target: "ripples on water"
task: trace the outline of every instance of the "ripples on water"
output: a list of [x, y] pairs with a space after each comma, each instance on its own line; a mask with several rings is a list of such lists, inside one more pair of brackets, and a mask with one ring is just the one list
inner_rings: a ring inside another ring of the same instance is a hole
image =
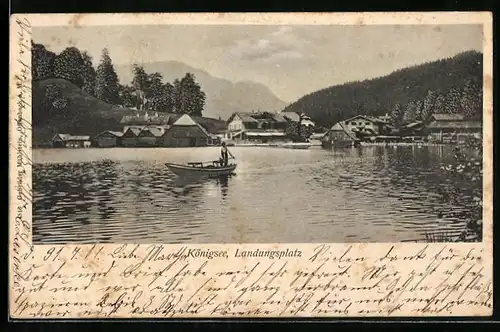
[[[424, 240], [424, 233], [440, 232], [455, 233], [463, 229], [465, 221], [456, 216], [471, 204], [469, 184], [452, 182], [442, 176], [439, 166], [452, 160], [452, 151], [444, 147], [401, 147], [395, 148], [366, 147], [328, 152], [320, 149], [294, 150], [266, 148], [232, 148], [238, 163], [235, 176], [225, 180], [184, 180], [173, 175], [164, 166], [165, 162], [185, 162], [191, 160], [210, 160], [217, 157], [219, 151], [214, 148], [172, 149], [132, 149], [34, 150], [33, 181], [34, 185], [33, 238], [36, 243], [154, 243], [315, 242], [397, 242], [407, 240]], [[458, 192], [464, 200], [452, 204], [445, 199], [450, 191]]]

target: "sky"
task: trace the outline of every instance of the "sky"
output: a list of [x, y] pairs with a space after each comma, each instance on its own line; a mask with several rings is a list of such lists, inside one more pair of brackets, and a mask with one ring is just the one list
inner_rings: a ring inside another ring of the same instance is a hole
[[326, 87], [351, 81], [367, 79], [386, 75], [400, 68], [449, 57], [468, 50], [482, 51], [482, 25], [387, 25], [383, 26], [297, 25], [290, 26], [234, 25], [150, 25], [144, 26], [54, 27], [33, 27], [33, 42], [43, 44], [50, 50], [57, 53], [70, 46], [75, 46], [91, 55], [96, 67], [101, 55], [102, 49], [107, 47], [114, 64], [144, 63], [162, 61], [179, 61], [195, 68], [203, 70], [214, 76], [235, 81], [252, 81], [264, 84], [283, 101], [292, 102], [306, 94]]

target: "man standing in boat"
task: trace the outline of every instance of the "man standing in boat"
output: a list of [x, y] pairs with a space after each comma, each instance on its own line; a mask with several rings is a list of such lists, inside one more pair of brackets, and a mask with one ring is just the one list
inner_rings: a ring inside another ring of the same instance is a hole
[[221, 147], [221, 166], [227, 166], [228, 164], [229, 154], [234, 160], [234, 157], [229, 150], [228, 150], [225, 142], [222, 142]]

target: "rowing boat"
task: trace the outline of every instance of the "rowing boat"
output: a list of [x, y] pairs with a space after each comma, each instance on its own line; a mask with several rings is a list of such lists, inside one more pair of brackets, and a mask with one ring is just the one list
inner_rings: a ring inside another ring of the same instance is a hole
[[236, 164], [232, 164], [225, 166], [221, 166], [219, 161], [214, 161], [210, 163], [212, 164], [204, 165], [208, 163], [199, 162], [195, 162], [187, 163], [187, 165], [171, 163], [165, 163], [169, 170], [179, 176], [199, 175], [213, 177], [227, 176], [232, 174], [237, 166]]

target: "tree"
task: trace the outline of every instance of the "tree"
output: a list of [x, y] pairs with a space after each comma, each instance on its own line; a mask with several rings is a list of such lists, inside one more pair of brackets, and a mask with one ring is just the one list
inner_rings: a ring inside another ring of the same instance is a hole
[[176, 99], [175, 106], [179, 113], [184, 113], [193, 115], [197, 115], [201, 116], [205, 103], [206, 98], [205, 94], [201, 89], [200, 85], [195, 81], [195, 76], [191, 73], [187, 73], [178, 83], [174, 80], [174, 90], [177, 84], [179, 90], [176, 95]]
[[102, 52], [101, 62], [98, 67], [96, 77], [96, 97], [106, 102], [113, 104], [119, 104], [119, 96], [118, 92], [119, 88], [118, 78], [113, 65], [107, 49], [105, 48]]
[[432, 111], [433, 114], [438, 114], [443, 113], [445, 112], [444, 108], [445, 102], [445, 96], [441, 94], [436, 97], [436, 98]]
[[428, 90], [428, 91], [423, 103], [421, 112], [420, 112], [418, 120], [425, 121], [430, 118], [431, 114], [432, 116], [432, 111], [435, 105], [437, 97], [436, 93], [432, 90]]
[[81, 72], [83, 65], [84, 61], [82, 55], [79, 50], [75, 47], [68, 47], [55, 57], [54, 64], [54, 76], [58, 78], [64, 79], [69, 81], [81, 88], [83, 87], [84, 83]]
[[403, 118], [403, 122], [407, 124], [415, 121], [416, 120], [419, 113], [419, 110], [421, 103], [417, 101], [409, 101], [404, 112]]
[[31, 51], [32, 53], [32, 80], [44, 79], [54, 76], [54, 61], [56, 57], [56, 54], [52, 52], [47, 50], [42, 44], [36, 44], [31, 41], [32, 45]]
[[174, 107], [175, 93], [175, 86], [170, 83], [166, 83], [164, 86], [164, 94], [166, 98], [166, 102], [167, 110], [171, 112], [171, 110], [172, 112]]
[[474, 83], [471, 79], [466, 80], [461, 96], [460, 104], [465, 116], [468, 118], [476, 118], [482, 116], [482, 94], [481, 89], [479, 85]]
[[404, 113], [399, 103], [397, 103], [392, 111], [390, 115], [391, 119], [391, 123], [396, 127], [399, 127], [401, 124], [403, 120]]
[[82, 64], [81, 73], [83, 81], [83, 85], [82, 90], [95, 97], [96, 79], [96, 72], [93, 66], [92, 62], [92, 58], [85, 50], [82, 54], [83, 63]]
[[147, 90], [148, 86], [148, 76], [143, 67], [138, 65], [139, 64], [134, 64], [133, 67], [133, 76], [132, 85], [136, 90], [145, 91]]
[[445, 97], [444, 108], [444, 112], [449, 114], [460, 113], [461, 113], [461, 103], [460, 105], [461, 94], [460, 90], [455, 87], [451, 89], [448, 92]]
[[147, 87], [145, 90], [148, 97], [158, 96], [163, 95], [164, 91], [164, 85], [162, 81], [163, 78], [161, 74], [157, 72], [153, 72], [155, 73], [149, 74], [147, 76]]
[[174, 91], [173, 98], [173, 111], [176, 113], [181, 113], [181, 83], [179, 79], [175, 79], [173, 83], [173, 89], [174, 87], [173, 93]]
[[119, 88], [119, 96], [120, 102], [122, 106], [130, 108], [135, 107], [137, 102], [136, 97], [134, 93], [134, 89], [130, 86], [126, 85], [121, 85], [120, 83]]

